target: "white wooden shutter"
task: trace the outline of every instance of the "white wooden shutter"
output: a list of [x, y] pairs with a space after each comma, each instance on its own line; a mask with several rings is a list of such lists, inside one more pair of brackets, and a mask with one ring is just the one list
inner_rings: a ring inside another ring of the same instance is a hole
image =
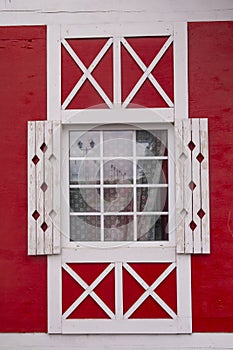
[[196, 119], [189, 119], [177, 120], [175, 124], [176, 140], [176, 217], [177, 239], [177, 253], [189, 253], [210, 253], [209, 200], [209, 186], [208, 163], [208, 119], [194, 118]]
[[60, 128], [60, 122], [52, 121], [34, 121], [28, 123], [28, 255], [60, 254]]

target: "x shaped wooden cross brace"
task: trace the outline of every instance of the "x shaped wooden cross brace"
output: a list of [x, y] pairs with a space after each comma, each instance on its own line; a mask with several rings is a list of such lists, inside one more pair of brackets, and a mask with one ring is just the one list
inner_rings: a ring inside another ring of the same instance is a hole
[[131, 266], [126, 263], [123, 264], [124, 267], [136, 280], [145, 290], [145, 291], [141, 296], [129, 309], [124, 315], [124, 319], [128, 319], [139, 306], [150, 296], [170, 315], [174, 320], [177, 316], [174, 312], [154, 291], [174, 269], [177, 265], [174, 263], [170, 264], [166, 270], [156, 279], [154, 283], [150, 286], [139, 276]]
[[84, 291], [74, 302], [65, 312], [63, 315], [63, 319], [66, 319], [83, 301], [86, 297], [90, 295], [96, 302], [106, 313], [111, 319], [115, 319], [115, 315], [114, 314], [110, 309], [98, 296], [94, 291], [94, 289], [107, 275], [113, 269], [115, 265], [113, 263], [109, 264], [103, 272], [95, 279], [91, 285], [89, 285], [72, 269], [66, 264], [64, 263], [62, 266], [65, 271], [82, 287], [84, 288]]
[[141, 69], [143, 72], [143, 74], [131, 91], [125, 100], [122, 105], [125, 109], [126, 108], [132, 99], [139, 90], [147, 78], [149, 79], [152, 84], [162, 97], [168, 105], [169, 107], [173, 107], [173, 103], [170, 99], [169, 97], [152, 74], [152, 71], [170, 46], [173, 41], [173, 36], [170, 36], [158, 53], [154, 58], [148, 67], [146, 67], [146, 66], [141, 59], [130, 45], [125, 38], [122, 38], [121, 42], [130, 54]]
[[82, 70], [83, 74], [63, 103], [62, 106], [63, 111], [69, 104], [80, 89], [86, 80], [87, 78], [102, 98], [109, 108], [111, 108], [114, 106], [104, 91], [93, 76], [91, 74], [100, 61], [103, 57], [112, 44], [114, 39], [110, 38], [103, 47], [93, 61], [89, 67], [87, 69], [86, 67], [76, 53], [65, 39], [62, 40], [62, 44], [78, 66], [81, 70]]

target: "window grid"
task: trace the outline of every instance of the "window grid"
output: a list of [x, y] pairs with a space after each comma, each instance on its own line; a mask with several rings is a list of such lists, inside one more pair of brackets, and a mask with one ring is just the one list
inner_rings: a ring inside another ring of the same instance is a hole
[[[105, 241], [104, 232], [105, 229], [104, 224], [104, 220], [106, 216], [133, 216], [133, 241], [137, 241], [138, 236], [137, 229], [138, 227], [137, 220], [139, 216], [147, 216], [152, 215], [165, 216], [169, 216], [169, 175], [167, 179], [167, 183], [148, 184], [137, 184], [137, 161], [140, 160], [168, 160], [168, 156], [137, 156], [136, 151], [136, 130], [133, 130], [133, 156], [104, 156], [104, 139], [103, 135], [105, 131], [99, 131], [100, 137], [100, 157], [84, 157], [86, 156], [78, 157], [70, 156], [68, 161], [75, 161], [96, 160], [100, 162], [100, 184], [69, 184], [69, 189], [85, 189], [100, 189], [100, 210], [92, 212], [70, 212], [70, 217], [75, 216], [100, 216], [100, 241]], [[167, 196], [168, 206], [167, 211], [137, 211], [137, 188], [168, 188]], [[117, 159], [133, 161], [133, 184], [121, 184], [117, 183], [113, 184], [104, 184], [104, 170], [103, 170], [105, 161], [111, 160], [119, 160]], [[104, 210], [104, 188], [133, 188], [133, 211], [108, 211]], [[168, 130], [167, 131], [167, 148], [169, 143]], [[169, 168], [169, 163], [167, 165]]]

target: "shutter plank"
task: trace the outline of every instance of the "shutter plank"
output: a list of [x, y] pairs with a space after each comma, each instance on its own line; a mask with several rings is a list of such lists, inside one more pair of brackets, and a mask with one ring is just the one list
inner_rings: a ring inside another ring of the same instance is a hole
[[191, 181], [192, 175], [192, 164], [191, 153], [189, 149], [189, 145], [191, 138], [191, 127], [190, 120], [188, 119], [184, 119], [183, 122], [183, 139], [184, 147], [186, 151], [186, 153], [185, 153], [187, 157], [184, 163], [184, 187], [183, 191], [184, 195], [184, 210], [186, 213], [185, 217], [184, 215], [185, 243], [185, 248], [184, 246], [185, 253], [192, 253], [193, 251], [193, 238], [192, 231], [190, 228], [190, 224], [192, 220], [192, 209], [191, 211], [192, 203], [192, 193], [189, 186]]
[[[36, 215], [37, 215], [36, 208], [37, 210], [36, 203], [36, 166], [33, 161], [36, 154], [36, 141], [35, 134], [36, 136], [35, 127], [35, 123], [29, 121], [28, 126], [28, 255], [36, 255], [36, 238], [37, 226]], [[35, 217], [34, 219], [33, 214]]]
[[201, 190], [202, 195], [201, 200], [202, 198], [202, 209], [205, 214], [202, 219], [202, 253], [210, 253], [210, 223], [209, 200], [209, 173], [208, 150], [208, 119], [200, 119], [200, 129], [201, 149], [201, 153], [204, 157], [201, 163], [201, 184], [202, 192]]
[[201, 252], [201, 220], [198, 214], [201, 207], [201, 187], [200, 168], [200, 164], [197, 158], [200, 153], [200, 140], [199, 123], [199, 119], [191, 119], [192, 127], [192, 141], [195, 146], [192, 152], [191, 151], [192, 157], [192, 176], [193, 186], [192, 197], [193, 203], [192, 212], [192, 221], [197, 227], [192, 231], [193, 237], [193, 252], [197, 253]]
[[45, 218], [44, 215], [44, 194], [42, 190], [41, 189], [41, 185], [43, 184], [44, 180], [44, 155], [40, 148], [41, 146], [44, 142], [44, 122], [40, 121], [36, 122], [36, 152], [40, 160], [39, 161], [36, 166], [37, 170], [36, 175], [36, 192], [37, 190], [36, 203], [37, 211], [38, 211], [40, 215], [37, 221], [37, 255], [45, 254], [44, 253], [44, 231], [42, 230], [42, 226], [44, 223]]
[[44, 180], [47, 187], [44, 193], [45, 197], [45, 222], [48, 226], [46, 231], [45, 232], [45, 254], [52, 254], [53, 250], [53, 224], [51, 219], [50, 214], [53, 209], [53, 199], [52, 176], [52, 168], [50, 160], [53, 153], [52, 140], [52, 122], [46, 122], [45, 125], [45, 144], [47, 148], [45, 154], [44, 152], [45, 160], [45, 173]]

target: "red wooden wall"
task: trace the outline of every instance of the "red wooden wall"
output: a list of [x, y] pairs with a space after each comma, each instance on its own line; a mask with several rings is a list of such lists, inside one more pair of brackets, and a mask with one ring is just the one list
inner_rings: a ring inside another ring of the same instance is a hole
[[211, 256], [197, 256], [192, 258], [193, 311], [193, 331], [200, 332], [233, 332], [233, 253], [233, 187], [232, 183], [233, 165], [233, 69], [232, 65], [233, 59], [233, 22], [214, 22], [210, 23], [189, 23], [189, 87], [190, 117], [209, 117], [210, 188], [211, 192], [210, 202], [211, 210]]
[[46, 323], [46, 257], [28, 257], [26, 252], [27, 242], [27, 120], [46, 119], [46, 27], [16, 27], [8, 28], [0, 27], [0, 162], [1, 166], [0, 179], [0, 191], [1, 195], [0, 216], [1, 220], [0, 225], [0, 332], [45, 332], [47, 328]]
[[[27, 215], [26, 120], [46, 119], [46, 27], [0, 27], [0, 118], [1, 122], [0, 135], [0, 162], [1, 166], [0, 181], [1, 196], [0, 215], [1, 220], [0, 237], [0, 332], [46, 332], [47, 328], [46, 277], [46, 257], [27, 257], [26, 251], [27, 241]], [[211, 197], [211, 255], [192, 257], [193, 313], [193, 332], [233, 332], [233, 300], [232, 296], [233, 284], [232, 272], [233, 262], [233, 214], [231, 173], [233, 172], [233, 76], [232, 63], [233, 41], [233, 22], [213, 22], [209, 23], [189, 23], [189, 65], [190, 117], [208, 117], [210, 132], [210, 175]]]

